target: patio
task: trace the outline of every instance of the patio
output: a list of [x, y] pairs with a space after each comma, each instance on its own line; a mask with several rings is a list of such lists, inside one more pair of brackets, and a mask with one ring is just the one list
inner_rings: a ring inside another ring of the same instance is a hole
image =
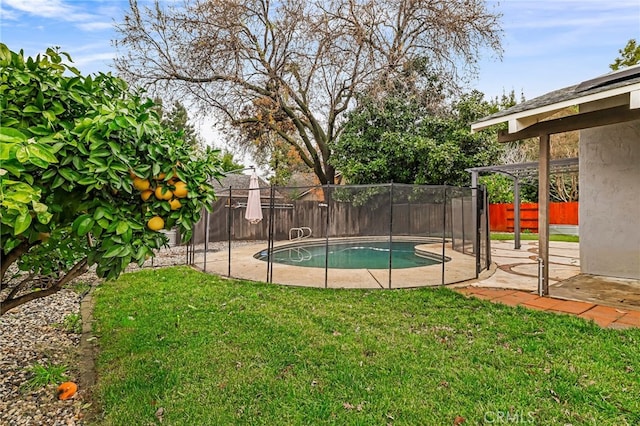
[[486, 273], [471, 285], [459, 286], [457, 291], [470, 296], [510, 305], [518, 305], [533, 309], [576, 315], [588, 319], [592, 319], [602, 327], [617, 328], [640, 327], [640, 280], [620, 279], [581, 274], [579, 260], [579, 243], [550, 242], [549, 297], [541, 297], [537, 295], [538, 281], [538, 241], [524, 241], [520, 250], [513, 249], [513, 241], [492, 241], [492, 260], [495, 265], [490, 272]]

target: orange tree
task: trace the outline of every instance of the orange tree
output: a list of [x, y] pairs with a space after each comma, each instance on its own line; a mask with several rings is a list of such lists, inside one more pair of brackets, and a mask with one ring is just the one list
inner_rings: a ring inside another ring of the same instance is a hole
[[143, 97], [141, 92], [130, 89], [124, 81], [107, 73], [84, 77], [64, 60], [69, 56], [52, 49], [34, 58], [11, 51], [5, 44], [0, 44], [0, 286], [0, 315], [25, 302], [52, 294], [95, 264], [98, 277], [114, 279], [132, 262], [142, 263], [168, 241], [160, 228], [177, 228], [185, 241], [190, 239], [193, 225], [199, 218], [203, 207], [208, 208], [215, 197], [209, 181], [221, 175], [219, 152], [211, 150], [196, 152], [176, 133], [164, 127], [154, 110], [153, 102]]

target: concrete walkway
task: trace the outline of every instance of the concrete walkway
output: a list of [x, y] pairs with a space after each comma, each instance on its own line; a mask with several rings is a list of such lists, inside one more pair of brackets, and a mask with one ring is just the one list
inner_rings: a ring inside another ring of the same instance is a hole
[[[465, 295], [513, 306], [521, 306], [532, 309], [575, 315], [595, 322], [602, 327], [619, 328], [640, 327], [640, 310], [633, 305], [621, 303], [617, 299], [608, 301], [606, 293], [601, 290], [598, 294], [599, 299], [590, 296], [585, 292], [576, 291], [568, 292], [563, 286], [562, 282], [573, 277], [574, 281], [579, 278], [580, 271], [579, 260], [579, 243], [550, 242], [550, 297], [541, 297], [537, 295], [538, 280], [537, 276], [538, 266], [537, 260], [538, 246], [537, 241], [523, 241], [521, 249], [517, 250], [513, 249], [513, 241], [492, 241], [492, 260], [496, 265], [495, 271], [479, 278], [475, 283], [454, 289]], [[640, 292], [640, 284], [629, 279], [628, 291]], [[553, 296], [555, 289], [562, 297]]]

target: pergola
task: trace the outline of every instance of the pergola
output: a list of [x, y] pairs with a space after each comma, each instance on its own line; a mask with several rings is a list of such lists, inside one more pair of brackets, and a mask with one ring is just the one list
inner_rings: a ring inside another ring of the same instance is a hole
[[[554, 134], [624, 123], [640, 119], [640, 66], [634, 66], [543, 95], [487, 117], [473, 124], [472, 131], [477, 131], [497, 124], [508, 122], [508, 129], [500, 132], [498, 138], [499, 142], [510, 142], [537, 137], [539, 141], [539, 160], [537, 164], [539, 176], [539, 250], [540, 272], [538, 294], [549, 295], [549, 178], [552, 166], [550, 159], [550, 135]], [[578, 113], [560, 118], [550, 119], [552, 115], [567, 108], [578, 106]]]
[[[521, 163], [470, 168], [464, 170], [471, 173], [471, 184], [472, 188], [477, 188], [480, 173], [497, 173], [505, 175], [509, 177], [513, 180], [514, 206], [514, 248], [519, 250], [521, 246], [520, 239], [520, 181], [524, 178], [532, 178], [538, 176], [538, 162], [527, 162]], [[551, 160], [549, 165], [550, 175], [564, 173], [578, 172], [579, 168], [579, 160], [577, 157]]]

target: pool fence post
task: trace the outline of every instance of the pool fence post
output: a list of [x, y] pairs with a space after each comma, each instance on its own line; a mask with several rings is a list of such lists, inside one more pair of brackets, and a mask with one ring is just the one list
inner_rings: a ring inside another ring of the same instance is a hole
[[231, 277], [231, 260], [232, 252], [231, 247], [232, 227], [233, 221], [231, 209], [232, 192], [232, 188], [233, 187], [229, 186], [228, 212], [227, 219], [228, 243], [228, 277]]
[[267, 282], [271, 283], [273, 280], [273, 259], [272, 257], [274, 245], [275, 231], [274, 217], [275, 213], [275, 187], [272, 183], [270, 191], [270, 217], [269, 230], [268, 269], [268, 273]]
[[443, 186], [443, 216], [442, 239], [442, 285], [446, 284], [445, 283], [445, 256], [446, 250], [445, 252], [446, 238], [446, 221], [447, 211], [446, 207], [447, 197], [447, 187], [446, 182]]
[[392, 179], [390, 184], [389, 195], [389, 257], [388, 286], [390, 290], [392, 287], [392, 269], [393, 235], [393, 190], [394, 184]]
[[477, 188], [476, 191], [478, 195], [478, 200], [475, 205], [476, 209], [474, 216], [475, 221], [474, 225], [475, 231], [474, 240], [476, 268], [476, 279], [480, 273], [481, 267], [481, 246], [480, 239], [481, 235], [482, 223], [481, 211], [484, 204], [484, 190], [481, 188]]
[[204, 243], [203, 264], [203, 269], [205, 273], [207, 270], [207, 260], [208, 244], [209, 240], [210, 220], [210, 216], [209, 212], [205, 210], [205, 239]]
[[491, 263], [491, 244], [490, 231], [489, 212], [489, 208], [488, 191], [485, 185], [483, 188], [484, 195], [483, 206], [484, 215], [485, 235], [486, 264], [485, 269], [489, 270]]
[[192, 257], [191, 252], [191, 247], [195, 239], [195, 223], [192, 227], [191, 239], [187, 242], [186, 247], [186, 258], [187, 265], [193, 265]]
[[328, 288], [328, 272], [329, 242], [329, 227], [330, 221], [329, 216], [330, 194], [330, 189], [331, 185], [327, 182], [325, 192], [326, 214], [325, 227], [325, 289]]
[[465, 204], [464, 202], [465, 198], [465, 194], [463, 189], [462, 192], [460, 199], [461, 201], [461, 227], [462, 253], [466, 255], [465, 248], [466, 244], [465, 243], [466, 239], [465, 226]]

